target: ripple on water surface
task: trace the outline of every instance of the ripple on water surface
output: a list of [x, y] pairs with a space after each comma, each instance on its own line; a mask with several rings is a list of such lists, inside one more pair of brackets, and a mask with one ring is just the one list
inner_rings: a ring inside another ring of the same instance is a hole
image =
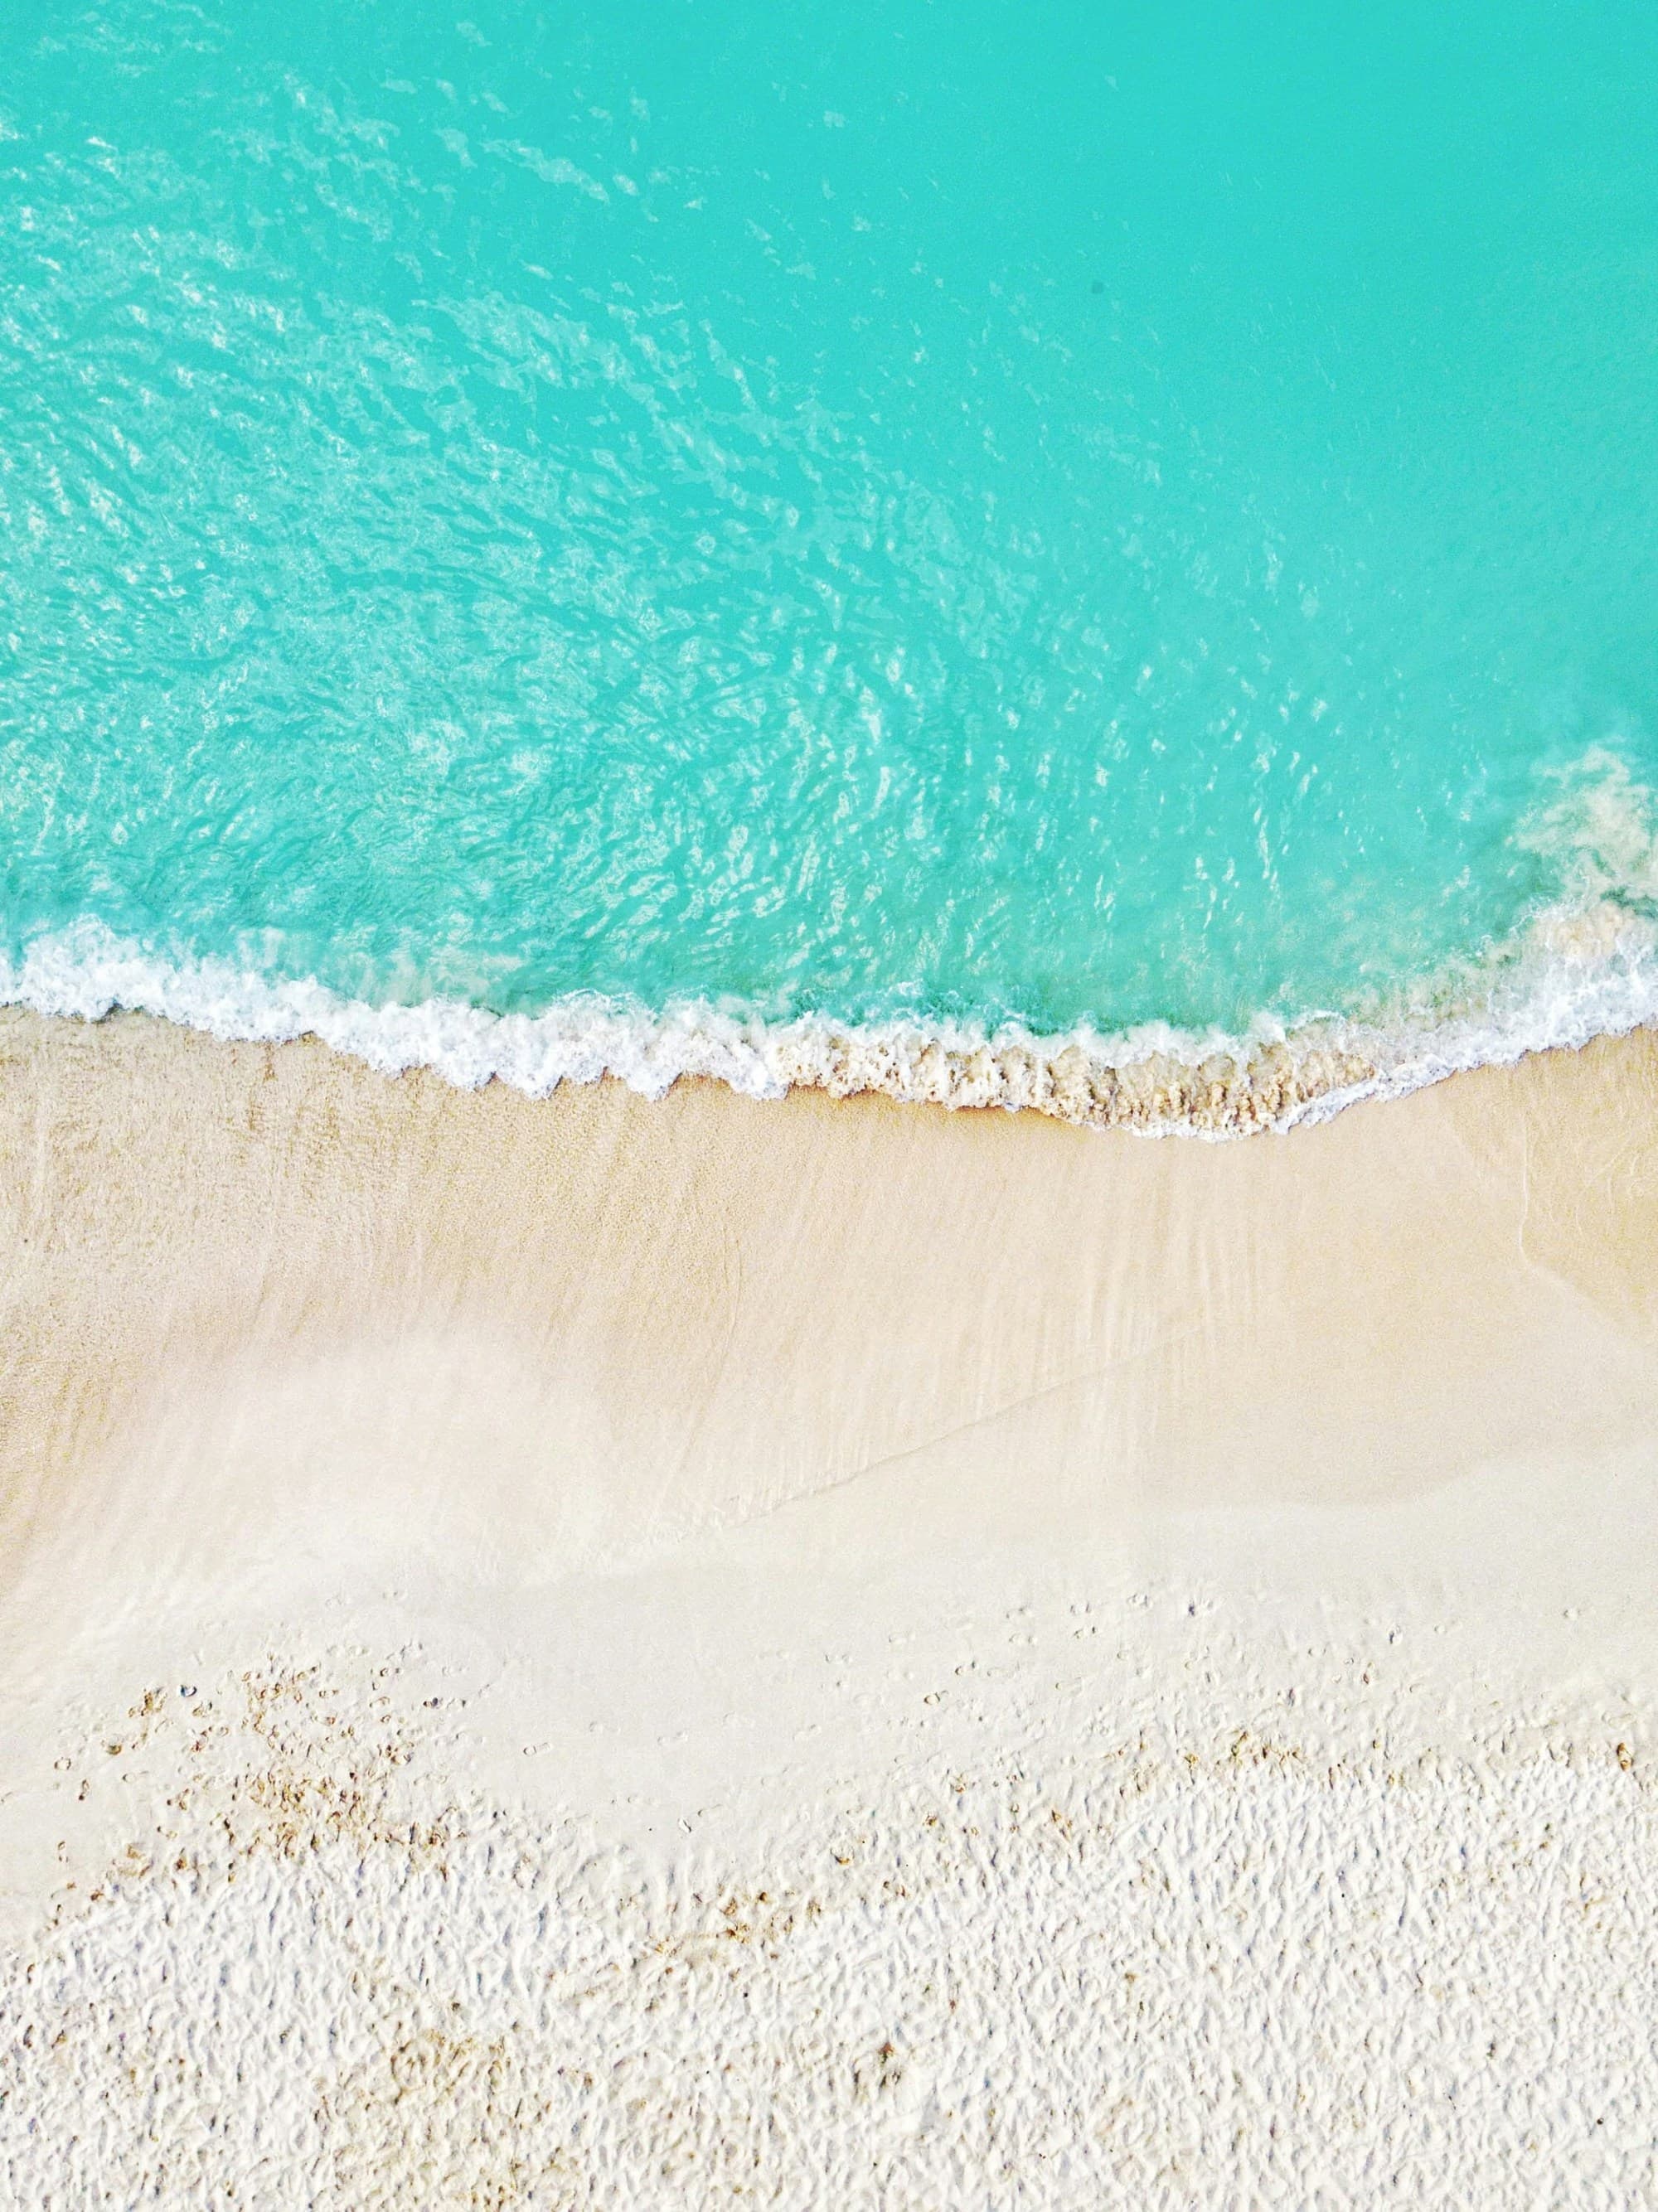
[[1658, 567], [1658, 21], [1631, 3], [1571, 21], [1540, 2], [1338, 21], [1319, 9], [1192, 0], [1147, 22], [1083, 6], [753, 9], [660, 0], [552, 17], [485, 0], [458, 26], [369, 3], [250, 9], [113, 0], [23, 15], [0, 107], [0, 502], [9, 549], [0, 581], [0, 948], [7, 989], [40, 1004], [134, 1002], [245, 1034], [302, 1022], [376, 1057], [544, 1085], [606, 1064], [649, 1086], [695, 1066], [764, 1091], [802, 1079], [1173, 1126], [1242, 1127], [1476, 1059], [1648, 1018]]

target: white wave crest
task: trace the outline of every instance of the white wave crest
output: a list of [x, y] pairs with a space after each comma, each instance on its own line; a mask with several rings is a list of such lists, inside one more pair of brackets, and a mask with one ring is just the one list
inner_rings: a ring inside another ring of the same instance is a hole
[[777, 1098], [795, 1085], [962, 1107], [1033, 1110], [1075, 1122], [1219, 1139], [1322, 1120], [1361, 1098], [1402, 1095], [1460, 1071], [1658, 1023], [1658, 806], [1617, 756], [1598, 748], [1556, 777], [1557, 791], [1521, 830], [1521, 845], [1549, 857], [1567, 891], [1509, 941], [1365, 1019], [1322, 1016], [1291, 1027], [1264, 1018], [1242, 1035], [1184, 1032], [1155, 1024], [1111, 1036], [1084, 1027], [1058, 1036], [949, 1023], [841, 1024], [815, 1017], [768, 1023], [689, 1000], [649, 1013], [588, 994], [564, 999], [538, 1015], [498, 1015], [452, 999], [381, 1007], [343, 997], [314, 981], [272, 981], [217, 959], [168, 963], [91, 920], [31, 941], [20, 961], [0, 958], [0, 1002], [95, 1021], [118, 1008], [146, 1012], [226, 1039], [283, 1042], [310, 1035], [387, 1074], [427, 1066], [460, 1088], [500, 1080], [532, 1097], [608, 1075], [654, 1098], [686, 1076], [711, 1078], [752, 1098]]

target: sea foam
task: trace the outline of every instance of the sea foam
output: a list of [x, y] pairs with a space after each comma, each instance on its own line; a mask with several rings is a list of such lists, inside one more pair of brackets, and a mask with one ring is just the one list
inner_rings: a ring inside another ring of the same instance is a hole
[[654, 1013], [588, 998], [564, 1000], [537, 1016], [497, 1015], [454, 1000], [379, 1007], [342, 997], [312, 981], [271, 981], [216, 960], [165, 963], [91, 921], [33, 942], [20, 962], [0, 963], [0, 1001], [95, 1021], [119, 1008], [146, 1012], [226, 1039], [284, 1042], [311, 1035], [390, 1075], [424, 1066], [460, 1088], [499, 1080], [533, 1097], [609, 1074], [654, 1099], [686, 1075], [710, 1078], [751, 1098], [777, 1098], [794, 1087], [820, 1088], [840, 1097], [867, 1091], [947, 1107], [1029, 1109], [1079, 1124], [1222, 1138], [1321, 1120], [1361, 1098], [1404, 1094], [1456, 1072], [1658, 1022], [1658, 941], [1650, 925], [1609, 908], [1539, 915], [1517, 951], [1492, 961], [1490, 988], [1437, 1012], [1409, 1012], [1396, 1024], [1321, 1018], [1289, 1028], [1265, 1022], [1243, 1036], [1183, 1033], [1158, 1025], [1107, 1037], [1085, 1030], [1045, 1037], [1011, 1025], [989, 1032], [963, 1024], [849, 1025], [810, 1018], [771, 1024], [688, 1002]]
[[779, 1098], [795, 1086], [965, 1108], [1033, 1111], [1078, 1124], [1222, 1139], [1321, 1121], [1360, 1099], [1403, 1095], [1455, 1073], [1658, 1024], [1658, 848], [1653, 797], [1616, 754], [1597, 747], [1556, 774], [1548, 799], [1520, 825], [1516, 842], [1547, 859], [1564, 895], [1536, 910], [1512, 937], [1360, 1016], [1321, 1013], [1290, 1025], [1263, 1016], [1240, 1035], [1146, 1024], [1113, 1036], [1086, 1027], [1045, 1036], [1013, 1023], [990, 1029], [962, 1022], [848, 1024], [815, 1016], [773, 1022], [687, 999], [655, 1012], [587, 994], [562, 999], [536, 1015], [497, 1014], [454, 998], [374, 1006], [309, 980], [273, 980], [219, 958], [168, 960], [90, 918], [32, 939], [15, 959], [0, 958], [0, 1002], [95, 1021], [118, 1009], [142, 1012], [226, 1039], [277, 1042], [312, 1036], [389, 1075], [425, 1066], [463, 1089], [499, 1080], [533, 1097], [608, 1075], [655, 1099], [683, 1077], [710, 1078], [751, 1098]]

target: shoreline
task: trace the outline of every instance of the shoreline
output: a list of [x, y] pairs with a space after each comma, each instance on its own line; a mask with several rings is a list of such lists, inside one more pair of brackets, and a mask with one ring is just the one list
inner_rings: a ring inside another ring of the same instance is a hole
[[[0, 1996], [31, 2031], [8, 2061], [42, 2128], [6, 2169], [29, 2201], [53, 2188], [41, 2148], [75, 2142], [77, 2179], [172, 2200], [465, 2203], [486, 2139], [497, 2202], [682, 2203], [716, 2172], [804, 2208], [826, 2171], [845, 2201], [947, 2201], [952, 2172], [1003, 2170], [1054, 2205], [1181, 2199], [1219, 2207], [1277, 2186], [1362, 2196], [1381, 2168], [1517, 2203], [1561, 2164], [1633, 2202], [1651, 2131], [1639, 2008], [1614, 1999], [1657, 1973], [1650, 1875], [1658, 1801], [1658, 1034], [1484, 1070], [1261, 1144], [1149, 1145], [1055, 1121], [686, 1083], [653, 1103], [612, 1081], [531, 1098], [374, 1072], [319, 1043], [225, 1043], [136, 1014], [90, 1024], [0, 1013]], [[252, 2065], [308, 2160], [277, 2174], [229, 2070]], [[661, 2048], [648, 2080], [614, 2059]]]
[[1045, 1036], [1021, 1026], [899, 1018], [858, 1024], [811, 1014], [772, 1019], [688, 1000], [653, 1013], [584, 992], [558, 1001], [540, 1014], [497, 1014], [460, 999], [370, 1006], [308, 979], [273, 981], [216, 958], [170, 964], [92, 921], [32, 941], [20, 962], [0, 957], [0, 1006], [95, 1021], [118, 1012], [149, 1014], [226, 1042], [283, 1044], [315, 1039], [387, 1076], [427, 1068], [465, 1091], [498, 1082], [532, 1098], [608, 1078], [654, 1101], [686, 1079], [719, 1081], [741, 1097], [773, 1100], [808, 1089], [842, 1099], [869, 1094], [958, 1110], [1002, 1107], [1097, 1130], [1222, 1141], [1323, 1122], [1356, 1104], [1404, 1097], [1456, 1075], [1658, 1025], [1658, 930], [1645, 913], [1651, 839], [1620, 817], [1617, 824], [1640, 846], [1612, 872], [1580, 854], [1589, 890], [1533, 914], [1513, 938], [1398, 994], [1390, 1009], [1364, 1017], [1312, 1014], [1292, 1024], [1262, 1015], [1242, 1033], [1180, 1031], [1157, 1022], [1109, 1037], [1088, 1026]]

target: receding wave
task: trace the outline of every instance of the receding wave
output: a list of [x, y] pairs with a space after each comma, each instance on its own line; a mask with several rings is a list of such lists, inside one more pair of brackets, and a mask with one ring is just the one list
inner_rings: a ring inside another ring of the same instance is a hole
[[1519, 842], [1548, 859], [1564, 890], [1506, 940], [1360, 1014], [1317, 1014], [1291, 1024], [1262, 1018], [1240, 1036], [1150, 1024], [1112, 1036], [1086, 1027], [1045, 1036], [1010, 1024], [990, 1030], [966, 1023], [843, 1024], [819, 1016], [771, 1022], [689, 1000], [650, 1012], [586, 994], [561, 1000], [537, 1015], [497, 1014], [453, 999], [377, 1006], [342, 996], [314, 980], [272, 981], [219, 958], [168, 962], [90, 919], [34, 939], [15, 959], [0, 958], [0, 1002], [97, 1020], [118, 1008], [145, 1012], [227, 1039], [283, 1042], [309, 1035], [389, 1074], [424, 1066], [461, 1088], [499, 1080], [533, 1097], [608, 1075], [654, 1098], [686, 1076], [716, 1079], [748, 1097], [777, 1098], [795, 1086], [964, 1108], [1034, 1111], [1077, 1124], [1220, 1139], [1323, 1120], [1358, 1099], [1402, 1095], [1456, 1073], [1658, 1023], [1658, 807], [1617, 756], [1597, 748], [1556, 775], [1554, 793], [1520, 828]]

